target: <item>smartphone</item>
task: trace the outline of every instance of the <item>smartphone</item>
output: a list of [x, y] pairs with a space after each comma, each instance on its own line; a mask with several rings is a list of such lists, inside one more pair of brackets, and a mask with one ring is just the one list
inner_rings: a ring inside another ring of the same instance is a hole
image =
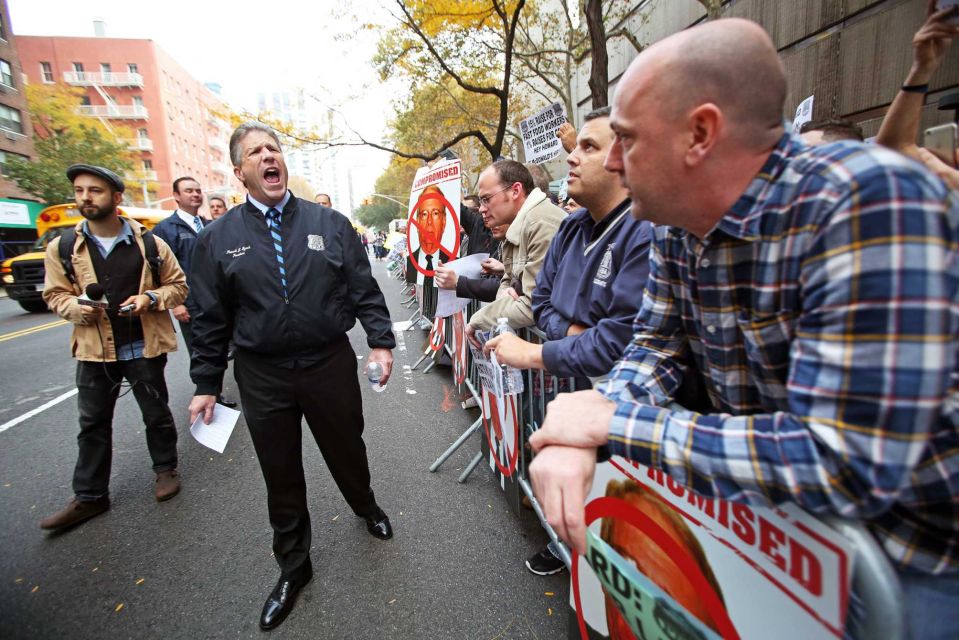
[[924, 141], [923, 146], [942, 160], [951, 167], [956, 168], [957, 129], [959, 129], [955, 123], [949, 123], [926, 129], [924, 133]]
[[[936, 7], [936, 12], [941, 11], [954, 6], [959, 5], [959, 0], [937, 0]], [[959, 12], [954, 12], [947, 22], [950, 24], [955, 25], [959, 24]]]

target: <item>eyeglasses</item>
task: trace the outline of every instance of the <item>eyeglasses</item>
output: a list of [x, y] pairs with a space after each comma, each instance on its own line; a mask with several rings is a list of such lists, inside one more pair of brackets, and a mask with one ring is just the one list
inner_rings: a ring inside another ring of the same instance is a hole
[[480, 196], [478, 198], [481, 206], [487, 207], [494, 196], [505, 191], [510, 189], [514, 185], [510, 185], [490, 195]]

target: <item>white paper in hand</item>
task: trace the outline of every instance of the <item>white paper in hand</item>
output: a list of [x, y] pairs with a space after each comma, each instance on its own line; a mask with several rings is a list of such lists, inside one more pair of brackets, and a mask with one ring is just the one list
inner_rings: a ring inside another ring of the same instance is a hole
[[226, 446], [240, 415], [240, 411], [215, 404], [213, 419], [210, 424], [204, 424], [202, 412], [191, 426], [190, 431], [194, 438], [201, 444], [222, 454]]

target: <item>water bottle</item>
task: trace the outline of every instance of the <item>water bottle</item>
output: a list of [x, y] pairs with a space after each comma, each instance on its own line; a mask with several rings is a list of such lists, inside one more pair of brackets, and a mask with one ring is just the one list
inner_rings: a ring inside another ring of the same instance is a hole
[[372, 390], [378, 393], [385, 390], [385, 385], [380, 384], [384, 371], [382, 364], [378, 362], [370, 362], [366, 368], [366, 374]]
[[[513, 388], [514, 368], [505, 364], [500, 364], [501, 373], [504, 387], [503, 394], [510, 394], [516, 392]], [[508, 322], [508, 318], [502, 317], [497, 318], [497, 324], [492, 333], [492, 337], [508, 334], [515, 334]]]

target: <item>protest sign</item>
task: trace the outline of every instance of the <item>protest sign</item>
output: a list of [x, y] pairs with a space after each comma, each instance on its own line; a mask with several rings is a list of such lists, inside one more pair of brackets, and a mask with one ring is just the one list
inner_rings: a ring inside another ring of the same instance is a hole
[[416, 172], [410, 193], [407, 239], [411, 264], [417, 273], [417, 283], [436, 287], [432, 280], [437, 264], [458, 258], [460, 242], [459, 210], [461, 197], [461, 164], [459, 160], [453, 160], [431, 167], [423, 167]]
[[526, 163], [537, 164], [546, 162], [558, 156], [562, 149], [562, 145], [556, 134], [560, 126], [567, 121], [562, 103], [554, 103], [545, 109], [530, 117], [520, 122], [520, 130], [524, 145]]
[[775, 638], [783, 640], [842, 636], [854, 550], [843, 536], [792, 504], [770, 508], [703, 498], [656, 470], [617, 457], [598, 466], [585, 511], [593, 542], [588, 542], [587, 557], [575, 557], [571, 580], [571, 606], [576, 610], [577, 624], [570, 637], [656, 640], [660, 638]]

